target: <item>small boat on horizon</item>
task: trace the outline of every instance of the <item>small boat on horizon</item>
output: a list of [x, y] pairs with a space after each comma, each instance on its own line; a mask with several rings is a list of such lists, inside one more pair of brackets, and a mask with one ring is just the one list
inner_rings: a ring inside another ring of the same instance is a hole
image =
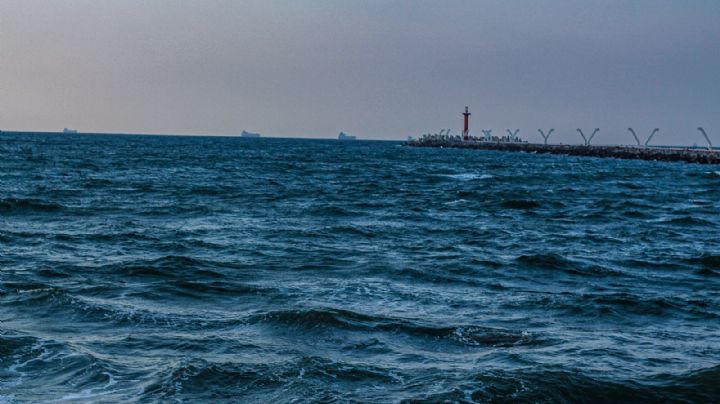
[[241, 134], [241, 137], [246, 138], [259, 138], [262, 136], [258, 133], [254, 133], [243, 130]]
[[353, 135], [349, 135], [343, 132], [340, 132], [338, 136], [338, 140], [357, 140], [357, 137]]

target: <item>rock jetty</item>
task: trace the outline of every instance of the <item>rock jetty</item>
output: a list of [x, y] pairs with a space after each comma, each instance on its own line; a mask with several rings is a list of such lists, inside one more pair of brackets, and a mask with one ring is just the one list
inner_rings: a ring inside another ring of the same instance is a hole
[[408, 141], [404, 146], [415, 147], [456, 148], [546, 154], [554, 154], [595, 157], [661, 161], [674, 161], [705, 164], [720, 164], [720, 151], [694, 148], [667, 148], [632, 146], [569, 145], [552, 145], [548, 144], [499, 142], [465, 141], [454, 139], [428, 139]]

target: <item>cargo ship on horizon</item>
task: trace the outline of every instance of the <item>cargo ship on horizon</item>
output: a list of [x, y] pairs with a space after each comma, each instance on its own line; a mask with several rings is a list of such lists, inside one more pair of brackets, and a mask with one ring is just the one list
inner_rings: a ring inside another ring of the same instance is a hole
[[246, 138], [259, 138], [262, 136], [258, 133], [248, 132], [244, 130], [243, 130], [241, 134], [241, 137]]

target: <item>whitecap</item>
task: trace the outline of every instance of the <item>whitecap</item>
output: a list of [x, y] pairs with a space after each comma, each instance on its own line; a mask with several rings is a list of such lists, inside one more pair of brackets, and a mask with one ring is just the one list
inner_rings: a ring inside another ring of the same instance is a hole
[[453, 174], [443, 175], [446, 177], [458, 180], [465, 181], [480, 179], [480, 180], [493, 178], [495, 176], [488, 174], [466, 173], [463, 173], [459, 174]]

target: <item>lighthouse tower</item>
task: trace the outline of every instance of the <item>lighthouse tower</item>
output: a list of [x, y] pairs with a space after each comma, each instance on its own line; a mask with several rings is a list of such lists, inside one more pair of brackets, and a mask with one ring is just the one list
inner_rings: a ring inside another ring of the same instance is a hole
[[462, 114], [464, 117], [464, 121], [463, 140], [468, 142], [469, 138], [469, 117], [472, 113], [469, 113], [469, 109], [466, 105], [465, 110], [466, 111]]

